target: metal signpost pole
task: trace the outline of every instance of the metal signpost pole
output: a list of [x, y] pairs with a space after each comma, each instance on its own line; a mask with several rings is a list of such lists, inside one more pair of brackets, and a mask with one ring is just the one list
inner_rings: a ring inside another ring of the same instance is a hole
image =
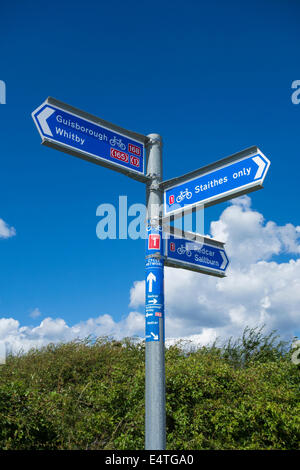
[[166, 443], [165, 388], [165, 356], [164, 351], [165, 347], [164, 316], [164, 287], [163, 283], [164, 277], [163, 242], [161, 221], [162, 213], [162, 192], [159, 186], [162, 180], [162, 140], [158, 134], [150, 134], [148, 143], [146, 144], [147, 152], [147, 176], [149, 180], [146, 191], [147, 209], [147, 226], [148, 234], [146, 242], [146, 272], [145, 327], [146, 332], [145, 373], [145, 450], [164, 450]]

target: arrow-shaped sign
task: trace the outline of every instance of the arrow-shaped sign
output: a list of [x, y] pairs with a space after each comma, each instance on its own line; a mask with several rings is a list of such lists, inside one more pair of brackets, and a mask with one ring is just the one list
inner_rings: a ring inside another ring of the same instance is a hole
[[145, 315], [146, 317], [146, 318], [150, 316], [153, 316], [153, 313], [148, 313], [147, 311]]
[[251, 148], [233, 155], [217, 162], [206, 166], [183, 176], [161, 183], [161, 186], [164, 190], [164, 217], [172, 216], [177, 217], [182, 216], [183, 210], [186, 215], [194, 208], [201, 207], [206, 207], [262, 188], [262, 184], [269, 168], [270, 162], [264, 154], [256, 147]]
[[145, 144], [149, 140], [147, 137], [125, 129], [108, 122], [49, 97], [45, 102], [32, 113], [32, 117], [41, 136], [43, 144], [100, 165], [114, 169], [142, 182], [148, 181], [148, 177], [144, 175], [145, 163]]
[[157, 304], [158, 300], [157, 302], [157, 299], [153, 298], [148, 300], [148, 304], [152, 304], [153, 305]]
[[147, 277], [147, 281], [149, 284], [149, 290], [150, 294], [152, 292], [153, 282], [157, 281], [156, 280], [156, 276], [151, 272], [150, 272]]
[[215, 240], [201, 235], [189, 232], [182, 232], [181, 230], [168, 226], [164, 226], [165, 230], [170, 233], [169, 238], [165, 242], [165, 265], [167, 266], [178, 267], [211, 275], [221, 277], [225, 277], [225, 272], [229, 264], [228, 258], [224, 249], [224, 243]]

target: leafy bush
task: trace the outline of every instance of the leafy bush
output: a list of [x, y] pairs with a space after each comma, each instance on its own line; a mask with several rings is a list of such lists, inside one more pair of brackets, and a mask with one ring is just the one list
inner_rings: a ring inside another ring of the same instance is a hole
[[[117, 341], [101, 337], [97, 341], [85, 340], [56, 345], [51, 344], [41, 349], [34, 349], [25, 354], [10, 355], [0, 370], [0, 449], [144, 449], [144, 343], [128, 339]], [[278, 340], [274, 332], [264, 336], [261, 330], [247, 328], [241, 338], [234, 342], [230, 340], [223, 346], [214, 345], [190, 350], [180, 343], [166, 349], [166, 388], [167, 448], [171, 450], [216, 449], [298, 449], [300, 440], [300, 406], [299, 397], [300, 369], [290, 361], [291, 351], [287, 344]]]

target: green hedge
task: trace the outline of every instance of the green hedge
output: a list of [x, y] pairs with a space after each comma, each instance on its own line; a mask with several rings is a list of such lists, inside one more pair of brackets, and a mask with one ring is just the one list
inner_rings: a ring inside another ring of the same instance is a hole
[[[144, 343], [128, 339], [119, 342], [106, 338], [99, 338], [96, 342], [88, 339], [57, 345], [52, 344], [39, 350], [32, 350], [25, 354], [10, 355], [0, 370], [0, 449], [144, 449]], [[215, 345], [187, 351], [186, 346], [178, 344], [166, 350], [166, 401], [167, 423], [167, 450], [217, 449], [300, 449], [300, 403], [299, 398], [300, 368], [292, 363], [290, 348], [277, 340], [273, 333], [264, 337], [262, 331], [246, 329], [242, 338], [234, 343], [230, 340], [223, 348]]]

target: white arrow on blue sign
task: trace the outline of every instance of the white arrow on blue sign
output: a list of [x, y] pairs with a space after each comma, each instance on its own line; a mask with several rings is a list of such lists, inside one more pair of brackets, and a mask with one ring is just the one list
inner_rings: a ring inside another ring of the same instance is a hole
[[41, 136], [43, 144], [64, 152], [123, 173], [145, 183], [148, 179], [145, 175], [145, 144], [147, 141], [147, 137], [122, 128], [85, 112], [72, 107], [53, 98], [50, 97], [32, 113], [32, 117]]
[[218, 241], [201, 235], [189, 232], [185, 232], [170, 226], [164, 226], [164, 230], [169, 231], [169, 238], [164, 241], [165, 266], [177, 267], [212, 275], [219, 277], [224, 277], [227, 268], [229, 264], [229, 260], [224, 249], [224, 243]]
[[164, 189], [164, 216], [174, 216], [175, 218], [182, 215], [182, 212], [187, 213], [194, 208], [206, 207], [262, 188], [262, 184], [271, 163], [264, 154], [256, 147], [250, 148], [190, 173], [174, 179], [163, 182], [160, 187]]

